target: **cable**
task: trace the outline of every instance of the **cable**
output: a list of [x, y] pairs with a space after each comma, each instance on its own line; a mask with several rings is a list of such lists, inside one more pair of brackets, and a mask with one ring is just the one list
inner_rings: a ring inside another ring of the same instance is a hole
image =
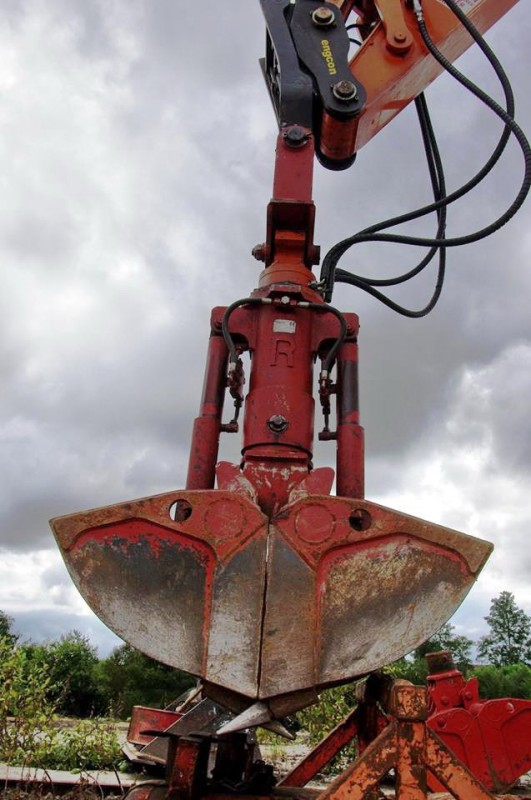
[[[419, 318], [426, 315], [434, 308], [440, 297], [444, 283], [446, 262], [446, 251], [435, 245], [415, 268], [398, 277], [389, 279], [369, 279], [338, 269], [336, 273], [336, 281], [354, 285], [364, 290], [393, 310], [402, 315], [412, 318]], [[377, 285], [382, 286], [396, 285], [406, 281], [418, 274], [431, 262], [436, 253], [439, 253], [439, 263], [435, 288], [431, 298], [425, 307], [416, 311], [405, 308], [392, 300], [373, 287]], [[443, 167], [428, 111], [425, 98], [422, 93], [415, 102], [421, 130], [435, 200], [444, 199], [445, 195], [445, 183]], [[446, 221], [446, 208], [444, 205], [437, 210], [438, 219], [437, 238], [444, 240]]]
[[231, 315], [238, 308], [245, 305], [257, 305], [265, 302], [263, 298], [248, 297], [237, 300], [227, 307], [222, 319], [222, 334], [229, 351], [229, 370], [235, 370], [239, 358], [237, 348], [233, 338], [230, 332], [228, 323]]
[[[456, 69], [435, 46], [429, 35], [424, 22], [420, 2], [414, 0], [414, 9], [422, 37], [429, 51], [450, 74], [484, 103], [504, 122], [503, 132], [491, 156], [478, 173], [460, 188], [447, 196], [437, 188], [433, 159], [439, 155], [426, 106], [423, 110], [417, 106], [434, 194], [435, 201], [429, 205], [374, 225], [337, 243], [325, 256], [321, 273], [321, 284], [324, 288], [325, 300], [330, 301], [335, 280], [350, 283], [363, 289], [395, 310], [410, 316], [423, 316], [433, 308], [440, 294], [440, 283], [444, 276], [444, 261], [440, 263], [435, 292], [427, 306], [419, 312], [410, 312], [387, 298], [376, 290], [373, 286], [389, 286], [404, 282], [419, 273], [433, 258], [437, 249], [442, 254], [448, 248], [477, 241], [496, 231], [509, 221], [525, 200], [531, 184], [531, 150], [525, 136], [514, 120], [514, 98], [509, 81], [497, 58], [465, 14], [453, 0], [443, 0], [457, 17], [477, 43], [491, 64], [502, 86], [506, 104], [505, 110], [484, 92]], [[489, 173], [500, 159], [512, 132], [523, 151], [525, 166], [523, 182], [515, 199], [508, 209], [497, 220], [476, 232], [461, 237], [445, 238], [439, 211], [462, 197], [478, 185]], [[379, 241], [431, 247], [429, 254], [415, 267], [400, 277], [389, 279], [368, 279], [337, 268], [337, 262], [354, 243]], [[379, 233], [390, 227], [419, 218], [434, 211], [438, 213], [439, 225], [435, 239]], [[430, 131], [428, 145], [426, 141], [426, 130]]]
[[297, 305], [302, 307], [306, 307], [314, 310], [318, 312], [329, 312], [335, 315], [339, 322], [340, 326], [340, 333], [323, 361], [322, 370], [328, 376], [334, 364], [336, 355], [339, 348], [343, 343], [347, 337], [348, 329], [347, 323], [345, 318], [341, 312], [333, 306], [310, 302], [302, 302]]

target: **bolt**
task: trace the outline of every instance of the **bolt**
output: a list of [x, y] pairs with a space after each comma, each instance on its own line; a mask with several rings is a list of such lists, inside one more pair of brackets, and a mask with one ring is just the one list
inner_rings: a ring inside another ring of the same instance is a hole
[[293, 125], [287, 129], [284, 133], [284, 137], [286, 144], [292, 147], [300, 147], [306, 144], [308, 140], [308, 135], [306, 131], [301, 127], [297, 125]]
[[285, 417], [281, 415], [273, 415], [268, 421], [268, 426], [273, 433], [280, 433], [284, 432], [287, 428], [289, 424]]
[[256, 260], [264, 262], [266, 259], [266, 247], [265, 242], [261, 244], [257, 244], [252, 250], [252, 255]]
[[290, 302], [290, 297], [287, 295], [285, 295], [280, 298], [280, 303], [284, 305], [289, 305], [291, 301]]
[[335, 97], [339, 100], [346, 102], [350, 101], [356, 98], [357, 94], [357, 90], [356, 85], [352, 82], [347, 80], [343, 80], [336, 83], [333, 87], [333, 93]]
[[335, 16], [334, 12], [330, 9], [326, 7], [321, 7], [313, 11], [312, 16], [312, 20], [315, 25], [321, 27], [328, 27], [333, 24], [335, 20]]
[[406, 41], [406, 33], [402, 31], [398, 31], [400, 32], [396, 32], [393, 36], [394, 41], [398, 43], [402, 43]]

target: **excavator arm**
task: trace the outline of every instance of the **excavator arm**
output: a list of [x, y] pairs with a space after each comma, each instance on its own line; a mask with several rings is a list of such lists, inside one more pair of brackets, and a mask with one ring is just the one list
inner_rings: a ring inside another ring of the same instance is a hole
[[[313, 92], [312, 116], [318, 158], [325, 167], [343, 169], [351, 165], [357, 152], [430, 84], [444, 69], [428, 52], [419, 30], [418, 13], [422, 14], [433, 41], [450, 62], [454, 61], [474, 43], [462, 22], [442, 0], [371, 0], [336, 2], [275, 2], [260, 0], [268, 28], [266, 60], [262, 61], [267, 82], [280, 125], [296, 122], [303, 126], [309, 124], [308, 107], [303, 99]], [[458, 6], [482, 34], [511, 8], [518, 0], [459, 0]], [[349, 30], [357, 33], [355, 54], [351, 53]]]

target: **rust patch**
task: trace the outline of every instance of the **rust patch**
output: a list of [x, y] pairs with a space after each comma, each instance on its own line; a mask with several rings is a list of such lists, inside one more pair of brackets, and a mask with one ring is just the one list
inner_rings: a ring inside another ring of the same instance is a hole
[[334, 551], [323, 559], [318, 572], [320, 657], [319, 683], [323, 683], [361, 674], [378, 668], [404, 655], [426, 639], [448, 619], [471, 587], [473, 579], [459, 555], [407, 536], [389, 536]]

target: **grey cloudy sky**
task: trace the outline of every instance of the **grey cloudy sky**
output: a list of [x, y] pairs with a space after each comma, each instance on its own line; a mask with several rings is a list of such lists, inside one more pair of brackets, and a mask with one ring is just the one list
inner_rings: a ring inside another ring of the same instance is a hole
[[[259, 268], [249, 251], [265, 237], [265, 208], [270, 197], [276, 132], [274, 118], [256, 61], [263, 55], [264, 29], [258, 1], [238, 0], [215, 5], [139, 0], [6, 0], [0, 6], [0, 261], [3, 281], [0, 296], [0, 476], [0, 608], [15, 617], [20, 632], [35, 639], [58, 636], [76, 626], [105, 651], [116, 640], [88, 610], [70, 582], [46, 522], [50, 517], [184, 486], [191, 423], [198, 407], [210, 308], [244, 296], [256, 285]], [[531, 321], [531, 236], [529, 203], [510, 224], [488, 241], [449, 253], [447, 286], [437, 309], [423, 321], [404, 320], [352, 288], [337, 287], [334, 305], [361, 315], [362, 412], [367, 434], [367, 498], [493, 541], [497, 550], [454, 621], [472, 639], [482, 633], [490, 598], [507, 588], [531, 614], [529, 527], [531, 523]], [[429, 200], [429, 185], [414, 114], [408, 109], [361, 152], [352, 170], [332, 174], [316, 166], [317, 241], [325, 250], [342, 237], [383, 218], [418, 206]], [[452, 190], [480, 168], [499, 137], [500, 123], [450, 79], [443, 77], [427, 93]], [[449, 213], [448, 234], [462, 234], [490, 222], [510, 203], [521, 181], [522, 157], [512, 144], [497, 171], [473, 197], [454, 205]], [[519, 124], [531, 131], [529, 92], [531, 18], [520, 1], [487, 36], [514, 82]], [[391, 246], [365, 245], [344, 263], [375, 275], [392, 274], [411, 263], [412, 255]], [[482, 55], [470, 52], [458, 65], [499, 99], [497, 83]], [[407, 304], [423, 306], [434, 282], [432, 273], [395, 295]], [[319, 462], [332, 461], [332, 451], [319, 449]], [[237, 458], [234, 443], [222, 455]]]

